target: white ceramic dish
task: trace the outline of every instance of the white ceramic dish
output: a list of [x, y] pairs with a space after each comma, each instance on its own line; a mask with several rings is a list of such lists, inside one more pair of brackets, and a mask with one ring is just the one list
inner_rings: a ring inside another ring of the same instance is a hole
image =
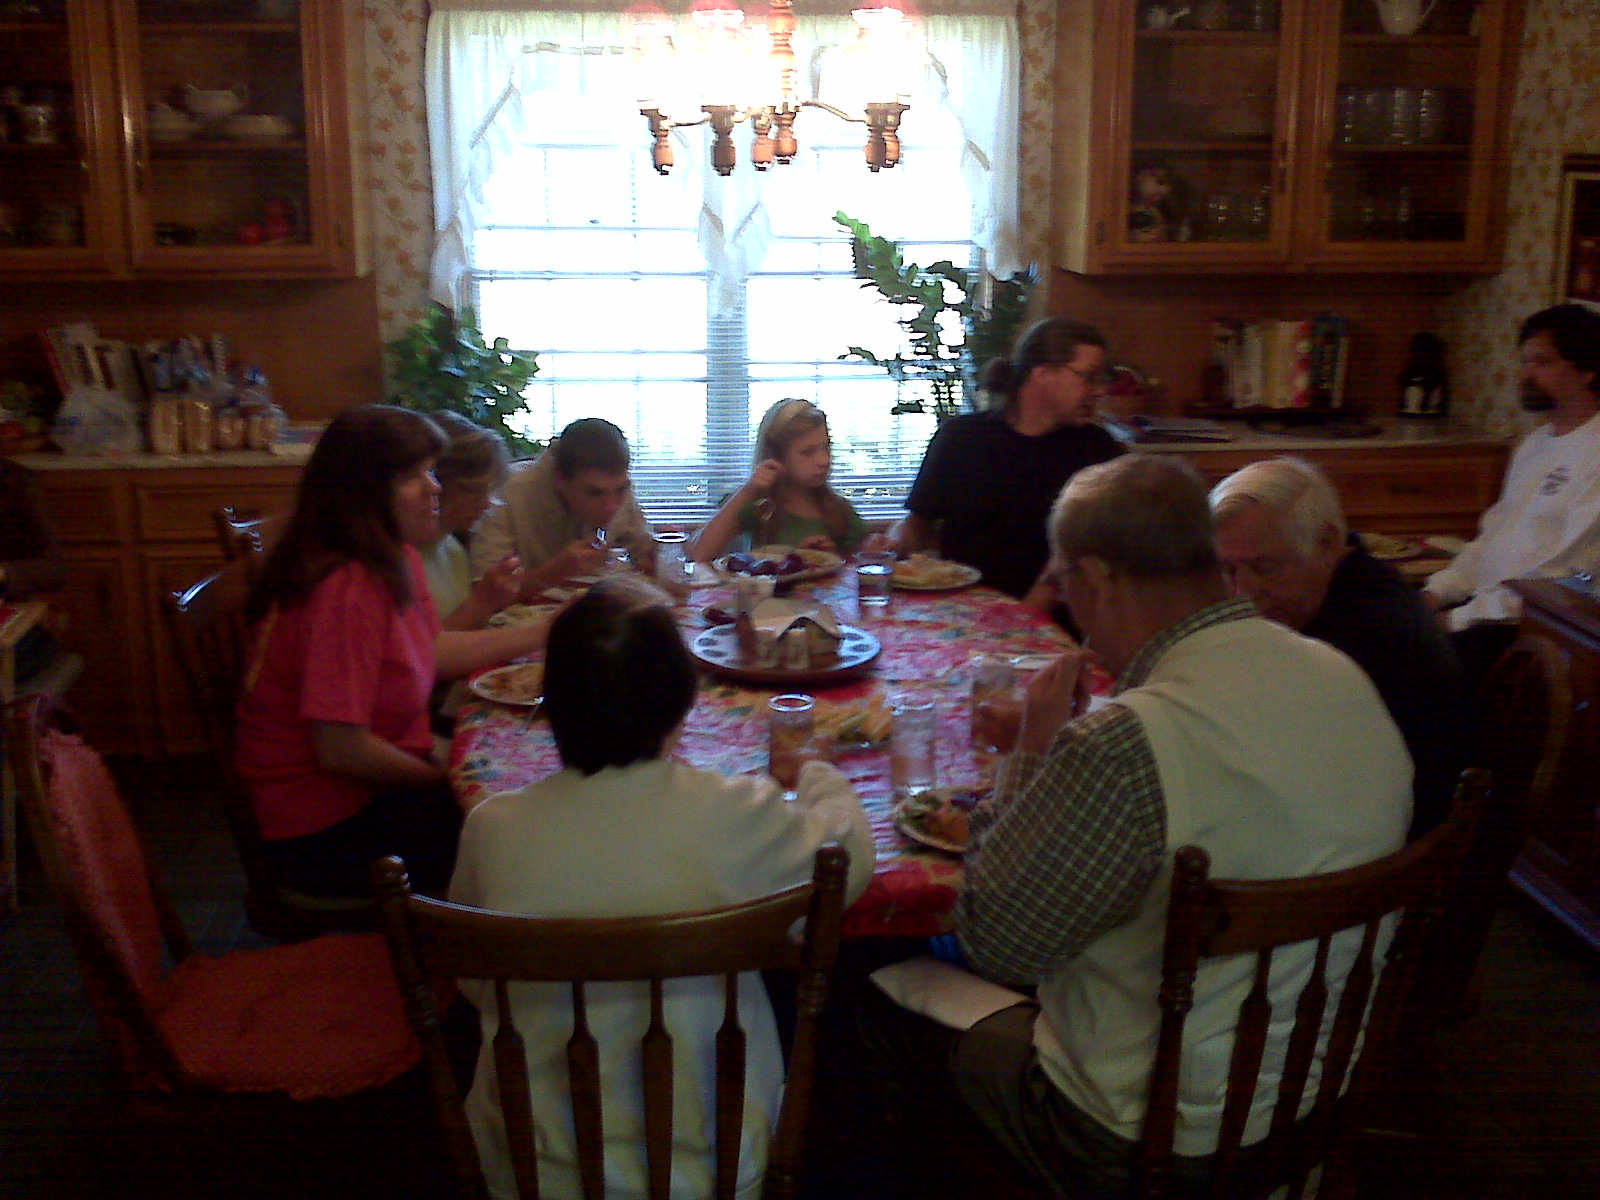
[[903, 571], [907, 564], [903, 563], [897, 564], [892, 580], [892, 587], [900, 590], [937, 592], [958, 590], [972, 586], [982, 580], [981, 570], [966, 564], [940, 560], [936, 562], [930, 562], [924, 567], [925, 575]]
[[238, 114], [221, 121], [220, 130], [226, 137], [253, 140], [285, 140], [294, 133], [294, 125], [285, 118], [270, 114]]
[[544, 666], [541, 662], [508, 665], [488, 671], [471, 681], [470, 690], [480, 697], [496, 703], [521, 707], [535, 707], [542, 703], [542, 693]]

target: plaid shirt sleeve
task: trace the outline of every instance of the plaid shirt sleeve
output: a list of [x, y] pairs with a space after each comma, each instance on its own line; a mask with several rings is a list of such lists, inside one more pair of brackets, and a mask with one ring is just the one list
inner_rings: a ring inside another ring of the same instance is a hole
[[972, 843], [965, 860], [965, 881], [956, 912], [956, 928], [965, 956], [983, 974], [1012, 983], [1037, 983], [1102, 934], [1131, 918], [1166, 859], [1165, 808], [1153, 752], [1140, 724], [1129, 708], [1114, 703], [1061, 729], [1047, 756], [1013, 753], [1001, 771], [993, 798], [973, 814]]

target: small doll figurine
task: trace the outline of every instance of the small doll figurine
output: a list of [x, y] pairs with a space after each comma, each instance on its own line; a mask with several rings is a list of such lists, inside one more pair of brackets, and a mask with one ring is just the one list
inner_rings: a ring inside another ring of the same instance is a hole
[[1130, 197], [1129, 236], [1130, 241], [1142, 243], [1172, 241], [1174, 218], [1172, 202], [1173, 182], [1170, 171], [1163, 165], [1150, 163], [1138, 167], [1134, 173]]

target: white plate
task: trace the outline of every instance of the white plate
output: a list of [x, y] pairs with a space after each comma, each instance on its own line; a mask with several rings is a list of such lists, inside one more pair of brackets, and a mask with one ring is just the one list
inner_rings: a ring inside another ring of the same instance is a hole
[[963, 855], [967, 847], [926, 831], [921, 821], [929, 810], [945, 799], [957, 800], [969, 813], [978, 800], [972, 792], [959, 789], [940, 788], [916, 794], [901, 802], [894, 811], [894, 819], [897, 829], [908, 838], [928, 847], [956, 855]]
[[983, 575], [979, 569], [966, 564], [947, 562], [940, 565], [948, 568], [948, 573], [941, 575], [938, 582], [925, 582], [903, 577], [898, 568], [892, 578], [892, 585], [895, 589], [913, 591], [939, 592], [959, 590], [973, 585], [981, 581]]
[[[843, 564], [843, 560], [837, 555], [824, 551], [774, 545], [761, 547], [748, 553], [758, 559], [779, 560], [794, 552], [811, 565], [792, 574], [769, 576], [780, 584], [785, 585], [817, 579], [836, 573]], [[731, 571], [727, 566], [728, 554], [715, 560], [714, 566], [729, 580], [744, 572]]]
[[517, 626], [532, 623], [553, 611], [549, 605], [519, 604], [512, 604], [489, 617], [486, 623], [491, 627]]
[[[542, 690], [544, 666], [541, 662], [508, 665], [488, 671], [471, 681], [470, 690], [479, 697], [497, 703], [521, 707], [534, 707], [542, 703]], [[527, 695], [528, 686], [520, 676], [536, 674], [537, 683], [532, 685], [537, 688], [539, 695]]]

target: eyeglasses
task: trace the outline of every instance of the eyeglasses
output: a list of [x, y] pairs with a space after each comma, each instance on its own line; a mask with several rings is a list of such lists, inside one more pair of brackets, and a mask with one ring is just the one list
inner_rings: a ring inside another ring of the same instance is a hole
[[1230, 584], [1236, 584], [1242, 576], [1264, 582], [1274, 579], [1293, 563], [1290, 557], [1262, 557], [1241, 562], [1223, 563], [1223, 574]]
[[1115, 380], [1115, 373], [1109, 370], [1087, 371], [1079, 368], [1070, 363], [1059, 364], [1078, 377], [1086, 384], [1092, 387], [1103, 387], [1108, 386]]

